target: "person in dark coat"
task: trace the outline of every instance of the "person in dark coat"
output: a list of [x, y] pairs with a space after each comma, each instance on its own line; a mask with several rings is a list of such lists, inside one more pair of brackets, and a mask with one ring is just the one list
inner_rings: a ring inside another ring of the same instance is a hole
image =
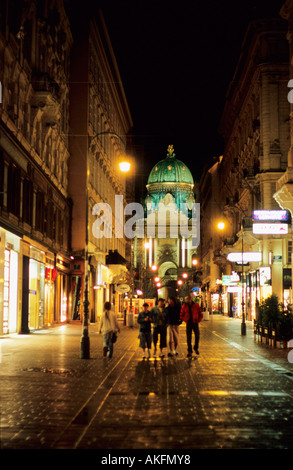
[[169, 329], [169, 351], [168, 356], [178, 356], [177, 348], [179, 343], [179, 325], [183, 322], [180, 319], [180, 306], [177, 302], [175, 297], [170, 297], [168, 300], [168, 305], [166, 308], [166, 322]]
[[156, 356], [157, 350], [157, 345], [159, 334], [160, 336], [160, 357], [163, 358], [164, 356], [164, 350], [167, 346], [167, 333], [166, 316], [166, 312], [165, 303], [164, 299], [158, 299], [158, 305], [151, 310], [151, 314], [153, 325], [153, 336], [154, 352], [154, 356]]
[[143, 307], [143, 311], [139, 313], [137, 320], [137, 321], [139, 325], [139, 332], [140, 346], [143, 350], [143, 358], [147, 357], [146, 356], [146, 347], [148, 352], [148, 357], [150, 357], [151, 353], [152, 334], [151, 331], [151, 322], [152, 320], [151, 315], [149, 311], [149, 304], [144, 302]]

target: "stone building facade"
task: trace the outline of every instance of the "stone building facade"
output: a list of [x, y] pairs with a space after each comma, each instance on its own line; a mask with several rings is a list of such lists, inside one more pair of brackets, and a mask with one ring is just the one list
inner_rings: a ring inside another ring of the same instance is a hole
[[137, 236], [134, 240], [134, 266], [138, 274], [137, 288], [143, 292], [143, 297], [151, 299], [161, 297], [167, 300], [169, 295], [176, 296], [182, 300], [194, 287], [194, 292], [199, 291], [199, 287], [195, 281], [194, 276], [197, 266], [192, 262], [197, 260], [197, 251], [200, 227], [198, 196], [195, 183], [191, 172], [184, 162], [176, 158], [173, 146], [169, 144], [167, 157], [156, 164], [151, 171], [148, 178], [143, 225], [143, 236]]
[[[218, 265], [217, 278], [212, 280], [204, 273], [203, 283], [213, 282], [209, 292], [210, 308], [216, 311], [221, 310], [230, 315], [235, 314], [241, 316], [241, 303], [245, 303], [246, 318], [255, 318], [257, 302], [274, 292], [280, 301], [289, 302], [291, 279], [288, 275], [291, 261], [291, 224], [287, 222], [288, 235], [255, 234], [253, 215], [255, 210], [264, 210], [268, 211], [280, 209], [274, 198], [277, 182], [286, 170], [289, 139], [289, 105], [287, 97], [288, 91], [287, 85], [289, 76], [288, 57], [288, 46], [286, 38], [286, 22], [280, 18], [254, 21], [250, 25], [244, 39], [240, 58], [226, 96], [226, 103], [220, 124], [220, 131], [224, 139], [224, 154], [218, 161], [216, 170], [219, 188], [219, 203], [225, 228], [217, 239], [218, 246], [214, 247], [214, 256], [209, 263]], [[251, 252], [260, 253], [260, 261], [251, 261], [245, 265], [227, 260], [231, 252], [235, 253]], [[228, 275], [234, 277], [230, 285], [226, 285]], [[201, 239], [205, 236], [205, 229], [203, 225]]]
[[[84, 14], [81, 20], [78, 15], [73, 16], [72, 27], [77, 39], [72, 50], [70, 100], [70, 128], [69, 147], [70, 151], [69, 174], [69, 191], [73, 201], [72, 224], [72, 266], [73, 292], [71, 320], [82, 318], [85, 285], [86, 261], [86, 247], [88, 251], [88, 272], [89, 280], [88, 287], [90, 307], [90, 320], [95, 321], [103, 310], [104, 302], [110, 300], [114, 304], [117, 312], [122, 311], [121, 298], [115, 288], [118, 283], [126, 280], [126, 240], [123, 235], [124, 211], [127, 201], [127, 193], [126, 189], [130, 190], [131, 182], [119, 168], [119, 163], [124, 157], [129, 147], [128, 135], [132, 127], [132, 121], [117, 64], [102, 14], [93, 19], [89, 18]], [[99, 238], [93, 229], [103, 211], [96, 210], [98, 204], [106, 204], [110, 212]], [[123, 200], [122, 204], [116, 202], [115, 196], [120, 196]], [[116, 236], [120, 228], [120, 235]]]
[[64, 320], [67, 315], [69, 287], [70, 216], [71, 206], [68, 196], [68, 116], [69, 100], [68, 77], [72, 39], [69, 23], [62, 0], [38, 2], [20, 1], [1, 1], [0, 10], [0, 79], [2, 87], [2, 102], [0, 106], [0, 251], [0, 278], [4, 280], [0, 287], [0, 333], [24, 332]]

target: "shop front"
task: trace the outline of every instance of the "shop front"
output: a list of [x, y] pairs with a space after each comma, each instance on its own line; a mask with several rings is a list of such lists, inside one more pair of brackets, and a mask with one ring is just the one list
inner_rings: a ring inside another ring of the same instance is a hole
[[45, 254], [46, 253], [33, 246], [30, 247], [29, 272], [29, 309], [28, 322], [29, 330], [33, 330], [43, 328], [45, 324]]
[[57, 255], [56, 260], [56, 301], [55, 316], [54, 320], [58, 323], [62, 323], [68, 321], [69, 317], [69, 305], [71, 304], [70, 291], [70, 261], [61, 255]]
[[17, 333], [19, 326], [19, 322], [18, 301], [21, 294], [21, 277], [20, 254], [21, 245], [20, 244], [20, 238], [12, 233], [0, 227], [0, 260], [4, 260], [0, 264], [0, 278], [4, 280], [0, 285], [0, 334], [4, 334]]
[[31, 331], [47, 327], [52, 325], [54, 321], [55, 309], [55, 281], [56, 277], [55, 260], [55, 255], [47, 250], [40, 244], [24, 236], [22, 242], [22, 305], [20, 333], [27, 334]]

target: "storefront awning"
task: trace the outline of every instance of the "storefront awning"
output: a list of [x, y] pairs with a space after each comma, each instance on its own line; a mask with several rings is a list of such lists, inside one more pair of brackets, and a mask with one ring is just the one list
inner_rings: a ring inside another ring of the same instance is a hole
[[125, 258], [116, 250], [110, 250], [108, 255], [106, 257], [106, 265], [121, 265], [126, 266], [127, 262]]

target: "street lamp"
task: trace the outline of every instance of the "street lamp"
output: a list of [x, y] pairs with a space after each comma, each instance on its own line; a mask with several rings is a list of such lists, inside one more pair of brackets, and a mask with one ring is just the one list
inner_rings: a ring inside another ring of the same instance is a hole
[[225, 223], [223, 222], [219, 222], [217, 225], [218, 229], [220, 230], [224, 230], [225, 226]]
[[[88, 194], [89, 172], [89, 161], [88, 154], [87, 152], [86, 165], [86, 192], [85, 196], [86, 200], [86, 212], [85, 216], [86, 220], [85, 241], [85, 280], [84, 301], [83, 324], [81, 342], [81, 359], [90, 359], [90, 344], [88, 328], [89, 324], [89, 300], [88, 277], [88, 257], [89, 253], [88, 250], [89, 216], [88, 212], [89, 208], [88, 201]], [[115, 137], [120, 140], [123, 145], [125, 144], [122, 139], [119, 135], [112, 131], [104, 131], [96, 134], [92, 137], [90, 136], [91, 140], [96, 137], [107, 134]], [[128, 162], [128, 170], [121, 170], [124, 171], [129, 171], [130, 165]], [[120, 169], [122, 164], [127, 162], [120, 162]], [[90, 148], [89, 144], [88, 151]], [[123, 167], [126, 168], [126, 166]]]
[[241, 274], [242, 280], [242, 316], [241, 331], [241, 335], [246, 335], [246, 331], [245, 314], [245, 309], [244, 290], [244, 262], [243, 258], [244, 246], [244, 242], [243, 237], [244, 239], [243, 228], [243, 218], [241, 221], [241, 225], [242, 243], [242, 276]]
[[119, 167], [122, 172], [128, 172], [130, 170], [130, 166], [131, 166], [129, 162], [125, 161], [119, 163]]

